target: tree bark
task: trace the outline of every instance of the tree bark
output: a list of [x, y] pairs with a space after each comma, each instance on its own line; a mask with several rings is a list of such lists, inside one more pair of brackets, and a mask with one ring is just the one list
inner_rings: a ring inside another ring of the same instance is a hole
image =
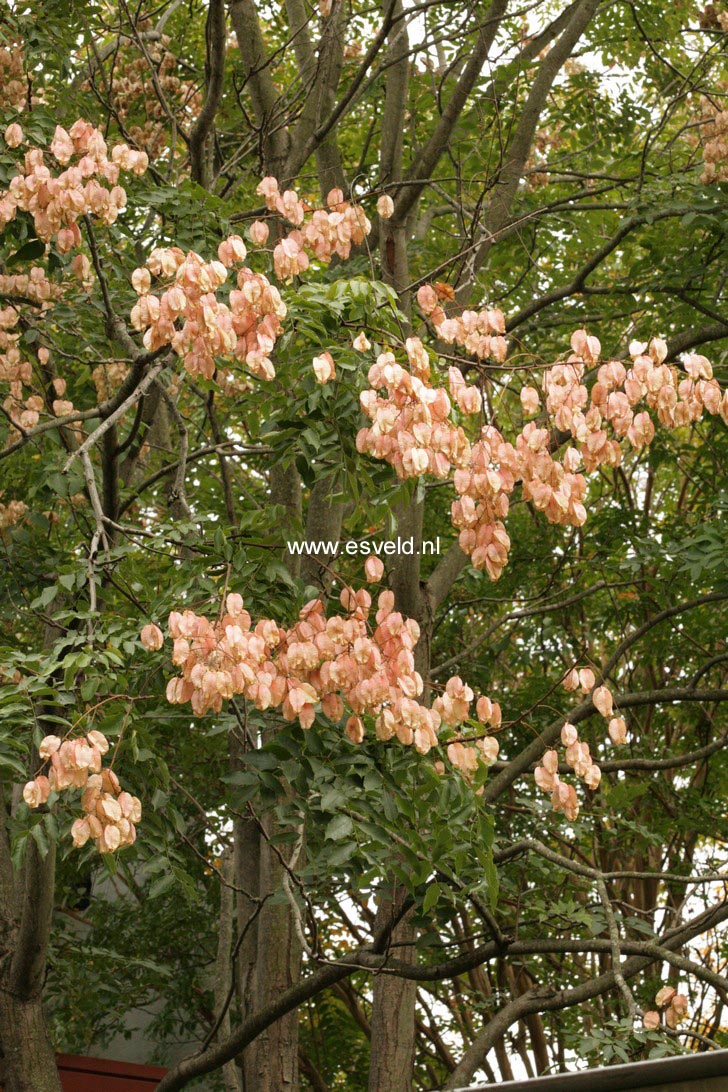
[[281, 180], [290, 145], [290, 135], [286, 127], [280, 125], [280, 97], [271, 72], [257, 10], [254, 0], [232, 0], [229, 10], [232, 24], [235, 31], [247, 87], [252, 103], [255, 121], [260, 133], [263, 170]]
[[[228, 1001], [230, 997], [234, 971], [231, 960], [231, 954], [233, 941], [234, 893], [232, 884], [234, 877], [234, 856], [230, 849], [225, 849], [220, 867], [221, 880], [217, 954], [215, 966], [214, 997], [216, 1014], [222, 1013], [218, 1034], [222, 1038], [228, 1037], [231, 1030], [230, 1008]], [[242, 1075], [235, 1060], [224, 1064], [222, 1072], [225, 1092], [242, 1092]]]
[[[33, 837], [28, 837], [22, 864], [16, 869], [12, 859], [8, 825], [21, 799], [20, 785], [6, 786], [0, 779], [0, 1058], [3, 1066], [0, 1071], [4, 1092], [62, 1092], [55, 1060], [55, 1053], [43, 1011], [42, 1001], [55, 892], [56, 845], [51, 842], [44, 857]], [[49, 624], [44, 631], [44, 648], [51, 648], [56, 632]], [[33, 748], [28, 767], [29, 774], [39, 763], [38, 753]], [[43, 716], [55, 712], [52, 705], [42, 711], [40, 724], [43, 731]]]
[[[238, 893], [238, 931], [248, 927], [238, 958], [239, 996], [244, 1017], [264, 1009], [300, 980], [302, 953], [289, 903], [282, 900], [284, 865], [269, 839], [276, 832], [273, 817], [265, 817], [259, 824], [253, 820], [237, 820], [235, 828], [235, 870]], [[295, 1092], [299, 1082], [298, 1013], [294, 1008], [265, 1030], [243, 1053], [244, 1092]], [[291, 538], [299, 533], [302, 513], [301, 481], [294, 466], [282, 467], [272, 467], [269, 478], [271, 503], [284, 509], [281, 524], [282, 536]], [[301, 559], [287, 553], [284, 540], [282, 547], [282, 559], [294, 578], [300, 575]], [[263, 735], [268, 739], [275, 735], [279, 725], [273, 722]], [[257, 914], [256, 921], [249, 923], [252, 914]]]
[[[416, 981], [387, 975], [375, 975], [373, 985], [373, 998], [371, 1028], [371, 1055], [368, 1088], [370, 1092], [412, 1092], [415, 1050], [415, 1025]], [[409, 962], [414, 960], [415, 931], [405, 919], [392, 931], [391, 942], [396, 944], [397, 957]], [[380, 900], [376, 925], [381, 926], [391, 917], [394, 905], [390, 895]]]
[[13, 996], [3, 984], [0, 988], [0, 1044], [3, 1056], [2, 1076], [4, 1092], [62, 1092], [56, 1065], [54, 1048], [50, 1040], [39, 992], [27, 1000]]
[[[301, 973], [301, 949], [288, 902], [280, 902], [274, 897], [282, 891], [283, 867], [277, 854], [267, 841], [260, 840], [260, 888], [262, 897], [269, 896], [260, 913], [258, 931], [260, 942], [255, 970], [254, 991], [254, 1011], [261, 1011], [275, 998], [299, 981]], [[298, 1011], [294, 1009], [267, 1028], [245, 1052], [245, 1076], [246, 1092], [295, 1092], [299, 1083], [298, 1060]]]
[[[55, 1054], [46, 1023], [41, 1000], [54, 890], [54, 847], [50, 848], [46, 857], [41, 858], [36, 844], [30, 838], [22, 868], [15, 872], [11, 861], [5, 823], [0, 831], [0, 968], [0, 1051], [4, 1092], [62, 1092], [55, 1062]], [[8, 818], [0, 784], [0, 818]]]

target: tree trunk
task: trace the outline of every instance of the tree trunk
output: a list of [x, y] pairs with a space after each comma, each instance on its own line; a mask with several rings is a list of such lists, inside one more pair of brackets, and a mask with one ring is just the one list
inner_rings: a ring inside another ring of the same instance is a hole
[[[416, 981], [383, 974], [374, 977], [371, 1029], [371, 1055], [368, 1088], [370, 1092], [411, 1092], [413, 1085], [413, 1074], [415, 1050], [415, 1023]], [[415, 962], [414, 942], [415, 932], [405, 919], [392, 930], [390, 943], [396, 945], [397, 958], [409, 962]], [[384, 923], [393, 913], [393, 900], [388, 896], [381, 899], [377, 915], [376, 928]]]
[[[0, 1058], [2, 1065], [0, 1072], [4, 1092], [61, 1092], [54, 1051], [43, 1011], [42, 1000], [55, 891], [55, 845], [51, 844], [44, 856], [33, 838], [28, 838], [22, 863], [17, 869], [12, 860], [8, 827], [21, 798], [19, 785], [9, 786], [0, 781]], [[46, 627], [43, 646], [50, 647], [53, 636], [52, 627]], [[29, 770], [37, 767], [38, 755], [35, 751], [30, 755]], [[41, 708], [44, 715], [55, 711], [52, 707]], [[44, 721], [41, 716], [40, 724], [43, 731]]]
[[[263, 900], [260, 910], [241, 947], [238, 964], [240, 1005], [245, 1016], [266, 1007], [273, 999], [296, 983], [300, 978], [302, 954], [289, 903], [283, 897], [283, 864], [268, 839], [276, 831], [271, 817], [260, 822], [239, 820], [236, 826], [236, 879], [243, 891], [238, 891], [238, 929], [242, 929], [257, 905], [252, 899]], [[243, 1064], [245, 1092], [296, 1092], [299, 1083], [298, 1054], [298, 1011], [294, 1010], [276, 1022], [244, 1051]], [[284, 537], [292, 538], [299, 533], [302, 507], [300, 479], [294, 466], [274, 466], [269, 474], [271, 503], [283, 507], [284, 513], [281, 523], [283, 537], [282, 559], [294, 578], [300, 575], [300, 558], [287, 554]], [[264, 733], [264, 739], [274, 738], [279, 725], [273, 722]]]
[[2, 1079], [4, 1092], [61, 1092], [61, 1085], [56, 1066], [54, 1049], [49, 1037], [40, 995], [22, 1001], [7, 991], [3, 984], [0, 988], [0, 1042], [3, 1058]]
[[[233, 938], [234, 900], [234, 859], [233, 854], [229, 848], [224, 851], [220, 867], [221, 883], [217, 957], [215, 967], [214, 996], [215, 1014], [221, 1013], [226, 1005], [227, 1007], [220, 1021], [219, 1038], [223, 1039], [230, 1035], [231, 1030], [230, 1007], [228, 1001], [234, 976], [234, 968], [231, 961]], [[242, 1092], [242, 1076], [235, 1059], [224, 1065], [222, 1073], [225, 1092]]]
[[[282, 889], [282, 864], [254, 820], [237, 819], [235, 825], [235, 882], [237, 889], [237, 935], [246, 934], [239, 948], [236, 968], [239, 1004], [243, 1020], [268, 1005], [275, 997], [299, 980], [301, 965], [301, 950], [295, 931], [289, 904], [280, 900]], [[298, 1014], [295, 1010], [275, 1023], [246, 1048], [241, 1059], [245, 1092], [294, 1092], [298, 1087]], [[260, 899], [266, 900], [258, 913]]]
[[[10, 859], [10, 847], [4, 823], [0, 827], [0, 979], [0, 1074], [4, 1092], [61, 1092], [53, 1045], [50, 1038], [42, 1006], [42, 990], [54, 887], [54, 847], [42, 859], [35, 844], [29, 839], [22, 868], [16, 873]], [[0, 819], [8, 816], [0, 783]]]
[[[260, 914], [258, 932], [260, 943], [255, 970], [254, 994], [256, 1011], [262, 1009], [274, 998], [300, 980], [301, 951], [288, 902], [278, 901], [282, 887], [283, 868], [275, 851], [267, 842], [261, 840], [260, 851], [261, 893], [275, 896], [266, 901]], [[275, 1022], [250, 1045], [245, 1053], [246, 1092], [295, 1092], [298, 1088], [298, 1011], [294, 1010]]]

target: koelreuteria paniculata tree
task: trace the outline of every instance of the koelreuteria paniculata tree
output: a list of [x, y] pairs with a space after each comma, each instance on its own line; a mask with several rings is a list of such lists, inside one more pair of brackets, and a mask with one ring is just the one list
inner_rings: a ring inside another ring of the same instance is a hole
[[8, 1092], [59, 1090], [54, 1050], [98, 1050], [150, 1008], [136, 1057], [170, 1065], [160, 1090], [201, 1087], [231, 1090], [457, 1088], [482, 1072], [490, 1081], [724, 1044], [725, 964], [726, 578], [725, 178], [728, 119], [723, 52], [728, 16], [718, 5], [592, 0], [470, 3], [171, 1], [154, 6], [57, 2], [5, 8], [0, 31], [0, 437], [3, 636], [0, 651], [0, 1058]]

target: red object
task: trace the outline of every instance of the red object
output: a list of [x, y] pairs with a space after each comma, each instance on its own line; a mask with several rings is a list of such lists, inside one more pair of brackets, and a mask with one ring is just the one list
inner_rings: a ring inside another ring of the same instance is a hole
[[57, 1061], [59, 1074], [64, 1092], [151, 1092], [167, 1070], [161, 1067], [64, 1054], [58, 1054]]

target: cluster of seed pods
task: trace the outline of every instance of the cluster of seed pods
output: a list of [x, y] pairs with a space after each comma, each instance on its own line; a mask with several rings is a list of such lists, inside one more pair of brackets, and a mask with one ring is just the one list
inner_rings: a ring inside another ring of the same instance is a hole
[[118, 779], [112, 769], [102, 766], [102, 757], [109, 752], [109, 743], [103, 733], [92, 729], [83, 737], [62, 740], [56, 735], [48, 735], [41, 741], [39, 752], [41, 759], [48, 763], [48, 772], [39, 774], [25, 785], [22, 796], [29, 807], [34, 809], [46, 803], [51, 793], [73, 788], [82, 789], [81, 804], [85, 816], [74, 821], [71, 830], [74, 846], [81, 847], [91, 838], [101, 853], [113, 852], [134, 842], [136, 837], [136, 825], [141, 820], [141, 804], [138, 798], [122, 790]]

